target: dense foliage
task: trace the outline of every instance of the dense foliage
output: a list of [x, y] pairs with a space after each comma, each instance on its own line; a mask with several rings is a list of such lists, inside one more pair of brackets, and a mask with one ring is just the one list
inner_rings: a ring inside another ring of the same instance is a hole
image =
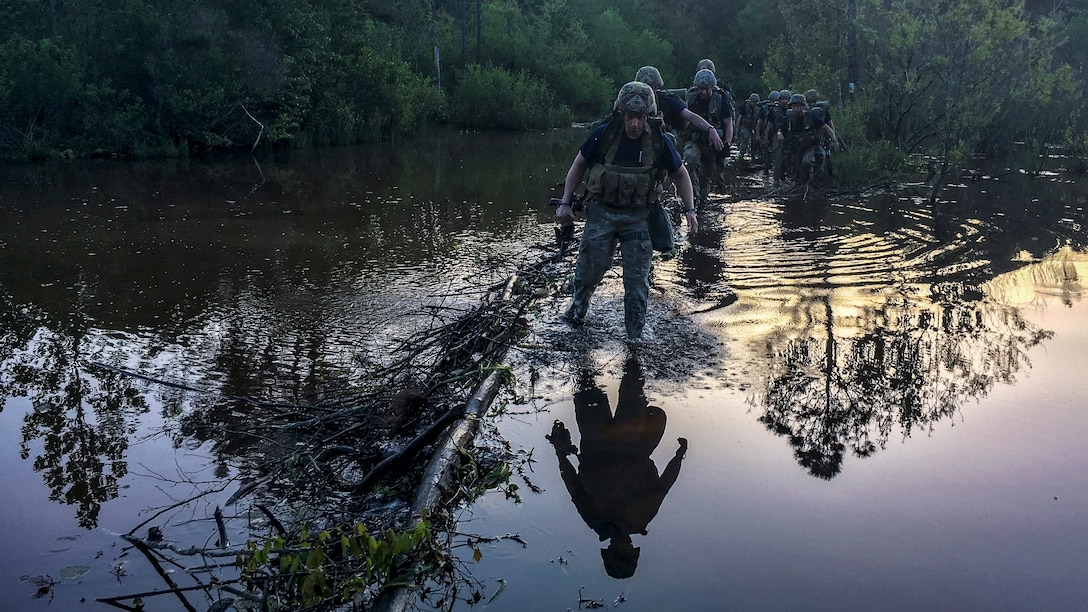
[[701, 57], [714, 59], [719, 78], [731, 84], [738, 98], [785, 87], [795, 92], [815, 87], [835, 104], [838, 131], [856, 147], [881, 141], [902, 153], [929, 153], [946, 162], [972, 153], [1001, 151], [1018, 141], [1039, 149], [1052, 143], [1088, 149], [1088, 115], [1076, 101], [1085, 83], [1088, 10], [1083, 3], [1010, 0], [722, 0], [376, 0], [308, 2], [233, 0], [107, 0], [93, 4], [64, 0], [2, 0], [0, 16], [0, 155], [25, 159], [70, 154], [164, 155], [281, 144], [334, 144], [389, 139], [433, 121], [451, 121], [462, 126], [525, 129], [599, 117], [623, 82], [645, 64], [658, 66], [669, 87], [687, 86]]

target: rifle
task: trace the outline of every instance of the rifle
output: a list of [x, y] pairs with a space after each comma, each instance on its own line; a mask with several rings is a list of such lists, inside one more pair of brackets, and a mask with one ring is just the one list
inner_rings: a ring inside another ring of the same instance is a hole
[[[556, 260], [560, 260], [564, 257], [568, 244], [573, 241], [574, 235], [574, 219], [567, 219], [562, 221], [558, 221], [554, 231], [558, 247], [558, 252]], [[582, 196], [575, 194], [572, 198], [571, 206], [574, 213], [582, 210]], [[562, 199], [552, 197], [548, 204], [557, 208], [562, 204]]]
[[[827, 139], [826, 154], [825, 163], [827, 167], [828, 176], [834, 178], [834, 171], [832, 161], [833, 155], [833, 151], [830, 145], [831, 143], [830, 139]], [[845, 151], [846, 146], [842, 138], [836, 135], [835, 143], [838, 143], [838, 151]]]

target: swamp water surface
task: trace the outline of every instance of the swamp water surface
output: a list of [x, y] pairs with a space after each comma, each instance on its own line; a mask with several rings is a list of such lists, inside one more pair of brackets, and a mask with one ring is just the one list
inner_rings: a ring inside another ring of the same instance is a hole
[[[490, 492], [461, 514], [460, 532], [497, 540], [461, 549], [476, 586], [459, 594], [458, 609], [566, 610], [601, 606], [620, 609], [1081, 609], [1088, 598], [1088, 446], [1081, 440], [1088, 425], [1088, 326], [1083, 281], [1088, 272], [1085, 190], [1056, 168], [1038, 178], [1015, 172], [954, 185], [935, 206], [911, 191], [804, 203], [721, 196], [699, 215], [704, 230], [655, 267], [648, 340], [635, 350], [622, 345], [622, 293], [615, 272], [598, 291], [586, 327], [574, 331], [558, 321], [565, 297], [545, 300], [525, 346], [548, 347], [545, 357], [514, 351], [519, 392], [504, 399], [493, 426], [516, 448], [532, 453], [518, 503]], [[425, 145], [321, 150], [259, 161], [85, 162], [0, 169], [0, 385], [0, 467], [6, 490], [0, 501], [7, 551], [0, 561], [0, 610], [110, 608], [94, 599], [164, 589], [161, 575], [117, 536], [150, 519], [170, 524], [167, 536], [198, 543], [216, 539], [212, 513], [237, 487], [155, 514], [231, 477], [240, 459], [229, 434], [209, 437], [193, 424], [231, 395], [296, 402], [320, 386], [329, 367], [350, 373], [357, 352], [375, 350], [415, 324], [420, 305], [471, 303], [552, 237], [552, 212], [546, 205], [584, 133], [566, 130], [528, 135], [447, 134]], [[108, 363], [186, 388], [112, 376], [89, 362]], [[148, 599], [150, 610], [186, 609], [178, 597]], [[246, 418], [243, 407], [213, 419], [223, 429]], [[230, 517], [231, 530], [244, 540], [246, 516]], [[212, 602], [196, 590], [187, 601], [198, 610]]]

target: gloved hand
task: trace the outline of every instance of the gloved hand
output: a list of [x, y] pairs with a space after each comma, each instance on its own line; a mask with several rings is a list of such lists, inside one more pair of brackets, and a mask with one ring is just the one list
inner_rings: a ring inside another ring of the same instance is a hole
[[686, 438], [680, 437], [678, 439], [679, 447], [675, 454], [679, 457], [683, 458], [686, 454], [687, 449], [688, 445]]
[[553, 424], [551, 434], [545, 436], [556, 450], [557, 455], [562, 456], [570, 454], [577, 455], [578, 451], [577, 447], [572, 442], [569, 432], [561, 421], [557, 420]]

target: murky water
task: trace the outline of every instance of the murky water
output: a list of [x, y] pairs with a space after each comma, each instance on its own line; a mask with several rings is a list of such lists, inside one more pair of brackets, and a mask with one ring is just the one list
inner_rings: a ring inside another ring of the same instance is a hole
[[[805, 203], [730, 199], [701, 214], [704, 231], [655, 268], [650, 340], [633, 355], [620, 344], [618, 279], [610, 277], [598, 293], [582, 345], [548, 366], [529, 406], [512, 406], [496, 425], [518, 447], [535, 449], [530, 478], [543, 493], [523, 492], [521, 505], [488, 495], [464, 514], [463, 531], [488, 536], [519, 532], [528, 546], [504, 539], [486, 546], [478, 564], [465, 556], [491, 609], [564, 610], [595, 603], [635, 610], [753, 608], [859, 609], [980, 608], [1069, 609], [1088, 599], [1088, 539], [1082, 527], [1088, 504], [1087, 450], [1078, 437], [1088, 423], [1083, 282], [1088, 270], [1085, 195], [1061, 172], [1036, 178], [1014, 173], [965, 182], [934, 206], [912, 193]], [[212, 511], [237, 485], [194, 506], [178, 503], [234, 473], [236, 447], [192, 424], [224, 394], [300, 402], [332, 372], [351, 377], [359, 351], [377, 351], [428, 312], [420, 306], [470, 304], [551, 236], [550, 187], [564, 175], [581, 133], [564, 131], [527, 135], [442, 134], [422, 144], [326, 150], [255, 161], [64, 164], [0, 170], [0, 377], [5, 399], [0, 417], [0, 463], [9, 492], [0, 503], [9, 552], [0, 563], [0, 609], [71, 608], [80, 600], [164, 589], [160, 574], [116, 536], [147, 520], [164, 516], [178, 541], [213, 539]], [[537, 333], [548, 342], [574, 334], [545, 311]], [[115, 376], [91, 363], [109, 364], [175, 383], [173, 387]], [[547, 439], [558, 420], [580, 453], [555, 452]], [[680, 319], [693, 321], [705, 338], [675, 333]], [[159, 597], [149, 609], [185, 609], [181, 601]], [[46, 576], [59, 582], [46, 597], [33, 598]], [[215, 417], [217, 428], [246, 417], [242, 412]]]

